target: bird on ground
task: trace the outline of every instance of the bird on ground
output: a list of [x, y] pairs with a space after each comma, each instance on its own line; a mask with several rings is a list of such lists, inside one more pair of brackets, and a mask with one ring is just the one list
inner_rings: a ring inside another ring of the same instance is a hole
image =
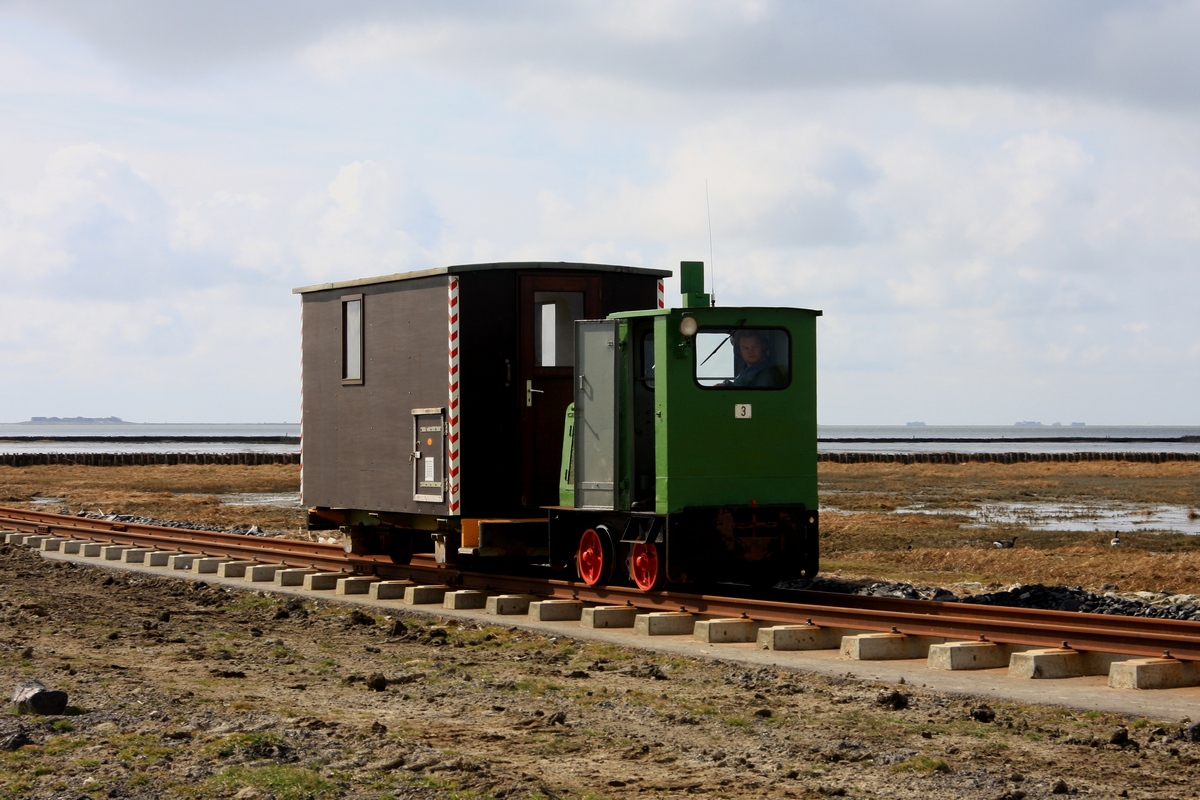
[[906, 545], [905, 548], [907, 550], [912, 550], [913, 548], [913, 543], [911, 539]]
[[992, 543], [996, 548], [1007, 549], [1015, 547], [1016, 535], [1010, 539], [1004, 540], [997, 540]]
[[1114, 535], [1110, 542], [1110, 546], [1117, 547], [1121, 545], [1121, 541], [1118, 534], [1114, 534]]

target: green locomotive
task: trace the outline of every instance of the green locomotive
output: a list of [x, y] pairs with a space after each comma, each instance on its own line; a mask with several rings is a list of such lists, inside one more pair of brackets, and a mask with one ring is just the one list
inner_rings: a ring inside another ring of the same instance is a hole
[[549, 509], [550, 561], [560, 566], [573, 562], [578, 575], [586, 584], [603, 585], [626, 576], [647, 592], [665, 584], [725, 580], [770, 584], [782, 577], [815, 577], [819, 566], [816, 429], [816, 310], [784, 308], [714, 307], [703, 289], [703, 264], [685, 261], [682, 267], [683, 308], [614, 313], [604, 320], [576, 322], [575, 399], [565, 426], [560, 504]]

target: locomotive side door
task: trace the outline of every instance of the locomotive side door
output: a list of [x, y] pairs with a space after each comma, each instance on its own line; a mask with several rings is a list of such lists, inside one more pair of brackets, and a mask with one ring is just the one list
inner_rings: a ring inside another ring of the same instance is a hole
[[519, 321], [520, 351], [518, 370], [521, 431], [521, 506], [528, 508], [558, 504], [558, 482], [565, 411], [573, 399], [574, 351], [574, 322], [580, 319], [594, 319], [601, 316], [601, 279], [597, 276], [585, 276], [525, 274], [519, 280]]
[[576, 325], [576, 361], [574, 435], [575, 508], [612, 510], [616, 508], [618, 477], [618, 421], [617, 391], [619, 367], [618, 329], [616, 320], [579, 321]]

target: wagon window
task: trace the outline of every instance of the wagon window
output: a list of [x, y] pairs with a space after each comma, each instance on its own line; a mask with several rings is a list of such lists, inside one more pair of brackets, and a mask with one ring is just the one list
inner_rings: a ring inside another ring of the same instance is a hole
[[737, 327], [733, 328], [704, 328], [697, 333], [695, 339], [695, 380], [701, 387], [723, 389], [784, 389], [790, 384], [790, 341], [787, 331], [782, 329]]
[[584, 292], [534, 292], [534, 334], [536, 367], [569, 367], [574, 365], [574, 321], [584, 318]]
[[342, 383], [347, 384], [361, 384], [363, 380], [363, 327], [362, 294], [342, 297], [342, 330], [343, 334], [342, 361]]

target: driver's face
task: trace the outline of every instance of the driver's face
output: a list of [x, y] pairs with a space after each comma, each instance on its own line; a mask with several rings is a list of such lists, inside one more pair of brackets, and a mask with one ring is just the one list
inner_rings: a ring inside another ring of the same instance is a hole
[[765, 348], [763, 343], [759, 338], [751, 336], [744, 336], [739, 341], [738, 347], [741, 359], [749, 366], [756, 364], [763, 360], [765, 356]]

